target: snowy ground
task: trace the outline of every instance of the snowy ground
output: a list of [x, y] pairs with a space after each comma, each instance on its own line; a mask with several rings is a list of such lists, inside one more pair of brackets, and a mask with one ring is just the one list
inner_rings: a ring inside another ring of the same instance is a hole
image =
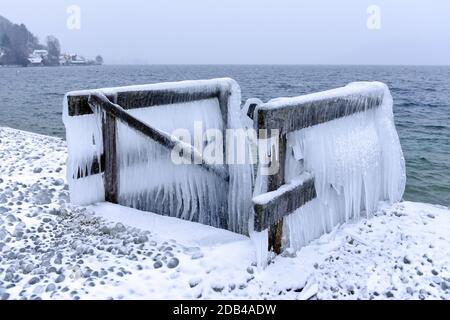
[[215, 299], [389, 299], [450, 299], [450, 211], [444, 207], [407, 202], [381, 209], [373, 218], [337, 228], [295, 254], [287, 252], [277, 258], [263, 271], [258, 271], [254, 264], [255, 256], [251, 242], [248, 238], [222, 230], [108, 204], [101, 204], [87, 208], [71, 206], [65, 181], [65, 168], [66, 146], [62, 140], [0, 127], [0, 299]]

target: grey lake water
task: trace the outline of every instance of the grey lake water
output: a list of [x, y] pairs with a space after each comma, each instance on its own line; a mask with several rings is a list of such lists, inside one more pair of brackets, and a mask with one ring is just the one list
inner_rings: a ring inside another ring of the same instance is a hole
[[61, 119], [63, 95], [67, 92], [73, 90], [152, 83], [192, 79], [204, 79], [218, 77], [232, 77], [241, 85], [243, 99], [258, 97], [264, 101], [281, 96], [294, 96], [339, 87], [353, 81], [382, 81], [389, 85], [395, 101], [394, 109], [396, 122], [407, 164], [407, 187], [404, 199], [409, 200], [450, 206], [450, 67], [362, 66], [99, 66], [86, 67], [24, 68], [0, 68], [0, 125], [64, 138], [64, 127]]

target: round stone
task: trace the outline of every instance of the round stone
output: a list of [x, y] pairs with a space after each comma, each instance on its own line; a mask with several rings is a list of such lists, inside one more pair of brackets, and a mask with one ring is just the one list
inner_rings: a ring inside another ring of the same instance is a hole
[[38, 277], [32, 277], [34, 278], [30, 279], [28, 283], [31, 285], [37, 284], [40, 280]]
[[56, 186], [61, 186], [65, 184], [64, 180], [62, 179], [58, 179], [52, 184]]
[[177, 267], [179, 264], [179, 259], [177, 258], [171, 258], [168, 263], [167, 266], [169, 269], [173, 269]]
[[33, 169], [33, 173], [38, 174], [42, 172], [44, 170], [42, 168], [38, 167], [37, 167]]
[[62, 274], [61, 274], [56, 278], [55, 282], [58, 283], [60, 283], [64, 281], [65, 280], [65, 276]]

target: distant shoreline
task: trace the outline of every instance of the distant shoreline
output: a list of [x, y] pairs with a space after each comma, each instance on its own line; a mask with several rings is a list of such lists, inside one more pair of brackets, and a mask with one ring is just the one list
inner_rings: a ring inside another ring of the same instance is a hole
[[12, 65], [0, 65], [0, 68], [15, 68], [19, 69], [36, 68], [57, 68], [62, 67], [60, 68], [75, 67], [100, 67], [105, 65], [99, 65], [93, 64], [87, 65], [89, 64], [83, 65], [78, 65], [74, 64], [76, 65], [67, 65], [49, 66], [42, 65], [36, 66], [30, 66]]
[[122, 66], [126, 67], [153, 66], [192, 66], [199, 67], [203, 66], [207, 67], [214, 66], [230, 66], [235, 67], [248, 66], [269, 67], [273, 66], [298, 67], [394, 67], [392, 68], [402, 67], [415, 68], [413, 67], [422, 68], [428, 68], [432, 67], [441, 68], [450, 68], [450, 65], [394, 65], [372, 64], [169, 64], [171, 63], [163, 64], [144, 64], [136, 63], [138, 64], [114, 63], [113, 63], [99, 65], [97, 64], [69, 65], [45, 66], [44, 65], [36, 66], [7, 65], [0, 65], [0, 68], [37, 68], [41, 67], [45, 68], [66, 67], [81, 67], [104, 66], [111, 66], [115, 67]]

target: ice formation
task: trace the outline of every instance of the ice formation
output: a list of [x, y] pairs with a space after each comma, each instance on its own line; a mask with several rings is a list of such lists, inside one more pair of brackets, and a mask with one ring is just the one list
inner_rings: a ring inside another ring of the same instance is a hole
[[[275, 108], [281, 107], [287, 103], [298, 103], [345, 96], [350, 98], [354, 104], [365, 105], [364, 94], [370, 95], [375, 93], [384, 97], [381, 106], [287, 134], [287, 156], [285, 166], [285, 183], [290, 183], [306, 172], [314, 175], [317, 198], [286, 217], [283, 225], [284, 247], [298, 249], [341, 223], [373, 213], [382, 199], [391, 202], [401, 201], [405, 185], [405, 164], [393, 117], [393, 101], [387, 86], [381, 83], [354, 83], [342, 88], [305, 96], [272, 100], [267, 104]], [[250, 164], [217, 164], [228, 169], [229, 177], [228, 182], [198, 166], [173, 164], [170, 151], [130, 128], [125, 123], [117, 123], [117, 139], [119, 166], [119, 203], [127, 206], [215, 226], [243, 234], [250, 234], [256, 246], [258, 265], [263, 266], [267, 260], [267, 230], [259, 233], [253, 231], [252, 198], [267, 192], [267, 178]], [[128, 110], [135, 117], [160, 130], [170, 134], [181, 128], [187, 130], [193, 138], [198, 132], [195, 123], [202, 123], [200, 134], [205, 136], [204, 145], [194, 146], [200, 149], [215, 141], [209, 129], [247, 129], [253, 126], [246, 113], [251, 100], [241, 110], [241, 92], [237, 83], [229, 78], [203, 81], [195, 81], [99, 90], [113, 96], [118, 92], [138, 90], [180, 90], [204, 88], [208, 90], [226, 89], [229, 93], [227, 112], [224, 119], [218, 98]], [[105, 197], [102, 174], [91, 175], [90, 169], [95, 158], [99, 160], [103, 151], [102, 130], [102, 112], [97, 111], [90, 115], [69, 117], [66, 97], [63, 117], [66, 126], [69, 155], [67, 163], [71, 201], [77, 204], [87, 204], [103, 201]], [[245, 141], [250, 157], [255, 153], [255, 141], [249, 138]], [[235, 146], [226, 143], [223, 147], [226, 152], [236, 153]], [[85, 95], [95, 91], [72, 92], [68, 95]], [[272, 139], [267, 139], [268, 151]], [[88, 176], [77, 180], [77, 175]]]
[[[103, 180], [101, 175], [91, 175], [92, 164], [95, 159], [99, 159], [103, 151], [102, 122], [96, 114], [84, 115], [77, 117], [70, 117], [68, 113], [67, 98], [66, 96], [63, 111], [63, 119], [66, 129], [66, 140], [68, 145], [67, 172], [67, 179], [69, 184], [71, 201], [73, 204], [86, 205], [98, 202], [104, 201], [105, 196]], [[82, 179], [77, 179], [77, 176], [86, 177]]]
[[[406, 178], [404, 157], [394, 123], [392, 97], [387, 87], [381, 83], [354, 83], [343, 88], [301, 97], [275, 100], [273, 105], [282, 105], [295, 98], [299, 102], [338, 96], [352, 96], [354, 91], [363, 92], [367, 89], [367, 96], [373, 92], [380, 92], [384, 97], [381, 106], [304, 129], [289, 133], [287, 137], [287, 157], [285, 165], [285, 179], [287, 183], [293, 180], [305, 171], [314, 174], [317, 198], [286, 217], [283, 225], [284, 246], [298, 249], [325, 233], [330, 232], [334, 226], [362, 216], [368, 216], [376, 210], [380, 201], [396, 202], [401, 200], [404, 191]], [[365, 103], [362, 99], [353, 103]]]
[[[188, 164], [174, 164], [171, 158], [171, 151], [132, 129], [119, 121], [117, 127], [117, 144], [119, 167], [119, 203], [126, 206], [228, 229], [240, 233], [247, 233], [247, 223], [251, 206], [252, 191], [251, 186], [251, 166], [238, 164], [228, 166], [229, 182], [197, 166]], [[215, 91], [219, 88], [229, 93], [226, 119], [223, 118], [218, 98], [205, 99], [192, 102], [138, 108], [127, 110], [130, 114], [153, 127], [169, 134], [173, 134], [181, 129], [188, 132], [192, 140], [183, 142], [195, 145], [194, 137], [199, 134], [204, 137], [203, 145], [195, 146], [201, 149], [216, 141], [209, 129], [224, 131], [228, 128], [241, 128], [241, 93], [238, 85], [233, 79], [213, 79], [215, 80], [189, 81], [152, 85], [73, 92], [68, 94], [75, 96], [86, 95], [97, 91], [113, 96], [123, 91], [164, 90], [190, 92], [194, 93], [203, 90]], [[72, 202], [78, 204], [88, 204], [105, 200], [102, 174], [91, 176], [89, 171], [95, 157], [99, 159], [103, 151], [102, 134], [102, 112], [96, 109], [93, 115], [72, 117], [68, 116], [68, 104], [66, 95], [64, 110], [64, 120], [69, 148], [68, 169], [68, 178]], [[76, 179], [78, 168], [84, 168], [81, 176], [90, 176], [84, 179]]]
[[[189, 164], [176, 165], [172, 161], [170, 151], [130, 128], [125, 124], [119, 123], [118, 128], [118, 142], [120, 182], [119, 189], [119, 203], [126, 206], [167, 215], [218, 227], [227, 228], [227, 222], [223, 212], [227, 199], [222, 190], [225, 182], [214, 174], [206, 171], [199, 167]], [[134, 116], [156, 128], [169, 133], [180, 128], [187, 129], [194, 137], [194, 122], [202, 123], [206, 134], [208, 129], [222, 129], [223, 126], [218, 99], [211, 99], [194, 102], [140, 109], [128, 110]]]

